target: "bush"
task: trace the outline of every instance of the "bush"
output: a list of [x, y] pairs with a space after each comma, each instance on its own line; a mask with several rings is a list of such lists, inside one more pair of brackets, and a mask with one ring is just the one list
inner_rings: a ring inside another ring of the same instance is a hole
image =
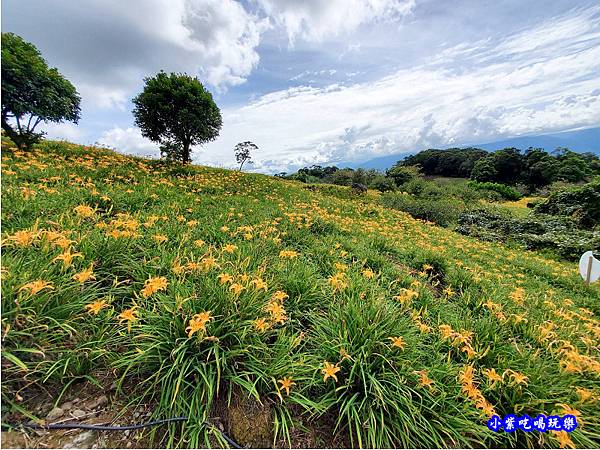
[[499, 183], [489, 182], [469, 181], [468, 186], [476, 190], [488, 190], [496, 192], [500, 194], [504, 199], [514, 201], [518, 200], [523, 197], [520, 192], [513, 188], [509, 186]]
[[600, 176], [591, 182], [579, 187], [565, 189], [554, 193], [544, 202], [535, 207], [535, 211], [539, 213], [570, 217], [575, 221], [578, 226], [585, 228], [592, 228], [597, 227], [600, 222]]
[[432, 222], [438, 225], [446, 227], [456, 223], [461, 212], [464, 211], [464, 203], [456, 199], [447, 199], [431, 200], [419, 198], [415, 198], [405, 194], [386, 194], [382, 199], [383, 206], [406, 212], [415, 218]]
[[506, 213], [490, 209], [481, 209], [461, 214], [458, 220], [459, 225], [456, 230], [463, 234], [473, 236], [483, 240], [501, 242], [512, 241], [524, 246], [527, 250], [549, 250], [566, 259], [575, 260], [584, 252], [588, 250], [598, 251], [600, 247], [600, 232], [593, 232], [579, 229], [571, 218], [538, 214], [525, 218], [515, 218]]

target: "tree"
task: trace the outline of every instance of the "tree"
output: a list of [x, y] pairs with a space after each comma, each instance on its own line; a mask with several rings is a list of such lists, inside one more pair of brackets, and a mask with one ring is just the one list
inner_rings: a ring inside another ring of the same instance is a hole
[[496, 180], [498, 173], [494, 164], [494, 160], [493, 156], [489, 156], [478, 160], [475, 164], [471, 173], [471, 179], [481, 182], [494, 181]]
[[235, 153], [236, 161], [240, 164], [239, 171], [241, 171], [243, 164], [247, 162], [252, 164], [251, 157], [251, 151], [255, 151], [258, 150], [258, 146], [250, 141], [245, 141], [236, 145], [234, 149]]
[[40, 140], [44, 133], [35, 131], [37, 126], [42, 122], [52, 122], [59, 123], [65, 120], [77, 123], [80, 117], [80, 97], [73, 85], [59, 73], [56, 68], [49, 68], [39, 51], [34, 45], [25, 41], [20, 37], [12, 33], [2, 33], [1, 39], [2, 45], [1, 55], [2, 59], [2, 66], [1, 71], [2, 81], [1, 94], [2, 92], [1, 127], [19, 148], [27, 149]]
[[184, 74], [167, 74], [162, 71], [155, 76], [144, 79], [145, 83], [143, 91], [133, 99], [135, 123], [140, 129], [143, 136], [161, 144], [161, 153], [169, 159], [175, 160], [187, 163], [191, 163], [191, 146], [201, 144], [216, 139], [222, 126], [222, 119], [220, 111], [213, 99], [211, 93], [207, 91], [198, 79]]
[[387, 177], [391, 178], [398, 187], [412, 180], [420, 177], [419, 166], [405, 166], [397, 164], [387, 170], [386, 175]]

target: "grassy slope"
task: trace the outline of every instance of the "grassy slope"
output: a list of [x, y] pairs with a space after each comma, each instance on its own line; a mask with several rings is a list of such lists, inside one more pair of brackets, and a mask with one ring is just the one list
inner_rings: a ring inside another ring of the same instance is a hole
[[[378, 206], [376, 194], [354, 199], [343, 187], [319, 186], [311, 190], [299, 184], [269, 177], [201, 167], [170, 169], [163, 164], [64, 143], [44, 142], [34, 154], [13, 153], [3, 141], [2, 168], [2, 266], [3, 400], [13, 402], [16, 389], [27, 381], [68, 381], [107, 367], [126, 380], [139, 380], [137, 392], [126, 393], [133, 401], [156, 401], [156, 417], [186, 414], [195, 419], [207, 418], [217, 398], [226, 399], [235, 391], [249, 394], [272, 408], [274, 435], [288, 437], [294, 419], [332, 422], [356, 446], [552, 446], [572, 444], [567, 436], [544, 433], [492, 434], [485, 425], [489, 413], [546, 414], [576, 409], [584, 425], [569, 436], [577, 446], [593, 446], [600, 442], [599, 288], [583, 286], [574, 266], [544, 259], [539, 255], [474, 240]], [[207, 444], [209, 434], [196, 419], [177, 432], [171, 427], [166, 445], [193, 446]], [[195, 314], [209, 311], [211, 320], [189, 338], [186, 329]], [[144, 297], [144, 282], [152, 277], [166, 277], [167, 287]], [[93, 264], [93, 277], [82, 283], [71, 277]], [[324, 383], [322, 370], [326, 360], [340, 369]], [[52, 284], [36, 293], [23, 287], [37, 279]], [[70, 265], [57, 257], [68, 249], [77, 254]], [[119, 314], [134, 307], [134, 321], [119, 320]], [[503, 380], [492, 383], [487, 375], [493, 367]], [[102, 309], [95, 315], [85, 307], [98, 301]], [[289, 396], [278, 380], [293, 380]], [[283, 291], [290, 297], [273, 301], [275, 291]], [[393, 345], [392, 337], [402, 337], [403, 347]]]

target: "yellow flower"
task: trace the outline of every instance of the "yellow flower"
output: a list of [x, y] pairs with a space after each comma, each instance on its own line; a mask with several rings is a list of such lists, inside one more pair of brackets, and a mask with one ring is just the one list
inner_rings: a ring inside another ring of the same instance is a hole
[[60, 254], [54, 258], [52, 262], [58, 261], [62, 261], [63, 263], [63, 268], [67, 268], [71, 265], [74, 258], [81, 258], [84, 256], [80, 253], [71, 253], [71, 249], [67, 249], [64, 253]]
[[166, 277], [151, 277], [145, 281], [144, 286], [141, 293], [145, 299], [149, 297], [156, 292], [163, 290], [166, 290], [168, 283]]
[[135, 306], [134, 306], [130, 308], [123, 311], [118, 315], [119, 323], [126, 321], [127, 323], [128, 332], [132, 331], [131, 330], [131, 326], [138, 318], [136, 314], [136, 309], [139, 307]]
[[232, 244], [227, 244], [221, 249], [225, 252], [230, 254], [234, 253], [237, 249], [238, 248], [236, 245]]
[[345, 289], [348, 285], [346, 281], [345, 280], [345, 274], [341, 272], [340, 272], [329, 277], [328, 280], [329, 284], [333, 287], [334, 292]]
[[293, 382], [291, 377], [285, 377], [282, 379], [277, 381], [281, 384], [281, 389], [285, 389], [286, 391], [286, 395], [290, 396], [289, 395], [289, 392], [291, 387], [297, 383]]
[[279, 255], [281, 258], [285, 258], [292, 259], [297, 257], [298, 255], [299, 254], [295, 251], [291, 250], [283, 250], [281, 251], [280, 251]]
[[569, 435], [570, 434], [565, 431], [558, 431], [552, 430], [551, 432], [555, 438], [559, 443], [560, 448], [570, 448], [572, 449], [576, 448], [575, 445], [569, 436]]
[[165, 242], [168, 240], [168, 237], [162, 234], [156, 234], [151, 237], [159, 244]]
[[428, 376], [428, 372], [425, 370], [421, 370], [421, 371], [414, 372], [420, 376], [420, 384], [422, 387], [426, 387], [430, 389], [434, 388], [433, 387], [433, 380], [431, 380]]
[[501, 384], [503, 380], [502, 377], [498, 374], [494, 368], [490, 368], [492, 369], [484, 369], [483, 372], [486, 376], [489, 382], [491, 387], [493, 387], [497, 382]]
[[173, 273], [177, 274], [175, 275], [180, 275], [185, 272], [185, 267], [180, 264], [179, 260], [175, 260], [173, 263], [172, 268]]
[[218, 266], [215, 258], [211, 256], [206, 256], [200, 261], [202, 269], [206, 271]]
[[264, 309], [271, 315], [271, 318], [274, 323], [278, 323], [283, 324], [287, 319], [286, 313], [285, 309], [282, 304], [276, 301], [270, 301]]
[[440, 331], [443, 340], [444, 339], [448, 339], [452, 337], [455, 333], [451, 327], [450, 325], [443, 324], [438, 327]]
[[222, 273], [216, 278], [219, 280], [220, 284], [230, 283], [234, 280], [233, 276], [230, 275], [226, 273]]
[[92, 208], [86, 205], [80, 205], [74, 208], [75, 213], [79, 216], [86, 218], [94, 216], [95, 212], [96, 211]]
[[392, 346], [395, 347], [399, 348], [402, 350], [404, 350], [405, 346], [405, 342], [403, 338], [401, 337], [389, 337], [388, 339], [392, 341]]
[[30, 295], [34, 295], [44, 289], [52, 290], [54, 289], [53, 285], [49, 282], [41, 280], [36, 280], [26, 284], [19, 289], [19, 293], [24, 290], [29, 290]]
[[511, 384], [515, 385], [519, 385], [522, 384], [526, 386], [527, 386], [527, 383], [528, 377], [518, 372], [514, 371], [510, 369], [508, 369], [503, 373], [503, 377], [507, 374], [511, 380]]
[[495, 416], [496, 412], [491, 403], [481, 396], [477, 401], [475, 406], [483, 412], [486, 416], [490, 417]]
[[595, 398], [593, 391], [586, 389], [582, 388], [578, 388], [577, 387], [576, 392], [579, 397], [581, 403], [585, 402], [589, 400], [593, 401]]
[[238, 283], [233, 283], [229, 288], [229, 290], [233, 292], [236, 296], [240, 294], [242, 291], [246, 289], [244, 286]]
[[447, 287], [442, 291], [443, 293], [446, 297], [450, 297], [454, 295], [455, 291], [450, 287]]
[[21, 247], [25, 247], [29, 246], [34, 243], [35, 239], [38, 237], [38, 233], [34, 231], [30, 230], [22, 230], [16, 232], [12, 235], [7, 237], [7, 240], [14, 242], [17, 246]]
[[257, 291], [261, 290], [261, 289], [265, 291], [266, 293], [268, 286], [267, 288], [267, 283], [265, 282], [260, 278], [255, 278], [257, 279], [253, 279], [250, 283], [250, 285], [253, 285]]
[[71, 278], [82, 284], [89, 280], [96, 280], [96, 278], [93, 273], [93, 262], [88, 268], [72, 276], [74, 277]]
[[206, 324], [214, 319], [210, 314], [210, 312], [201, 312], [203, 313], [196, 314], [189, 320], [189, 324], [185, 331], [189, 332], [188, 333], [188, 337], [191, 338], [193, 334], [199, 331], [206, 332]]
[[264, 332], [270, 328], [270, 325], [268, 321], [264, 318], [261, 318], [254, 320], [253, 324], [256, 330], [260, 332]]
[[341, 369], [336, 365], [331, 364], [327, 361], [324, 362], [324, 367], [322, 368], [322, 372], [324, 375], [323, 380], [325, 383], [329, 377], [333, 378], [337, 383], [338, 379], [336, 373], [340, 371]]
[[274, 292], [271, 298], [271, 300], [281, 302], [289, 298], [289, 295], [283, 291], [279, 290]]
[[370, 279], [374, 277], [375, 276], [375, 272], [371, 269], [369, 268], [365, 268], [367, 269], [363, 269], [361, 273], [365, 278]]
[[410, 302], [414, 298], [416, 298], [420, 295], [417, 291], [409, 289], [404, 288], [400, 288], [399, 295], [392, 297], [393, 300], [397, 300], [398, 301], [403, 305], [404, 305]]
[[100, 311], [102, 309], [108, 306], [107, 302], [103, 300], [100, 300], [95, 302], [87, 304], [85, 307], [88, 311], [90, 314], [94, 314], [97, 315]]
[[197, 247], [201, 247], [205, 245], [205, 241], [201, 239], [199, 239], [194, 241], [194, 245]]

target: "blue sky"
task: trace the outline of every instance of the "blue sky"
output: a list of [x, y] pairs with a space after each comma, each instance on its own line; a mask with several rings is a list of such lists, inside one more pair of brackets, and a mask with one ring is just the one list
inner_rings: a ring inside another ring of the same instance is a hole
[[251, 140], [259, 146], [253, 170], [272, 173], [314, 163], [325, 164], [341, 161], [362, 161], [381, 156], [433, 146], [453, 146], [475, 142], [489, 142], [517, 136], [558, 132], [600, 125], [600, 6], [596, 1], [376, 0], [135, 0], [3, 0], [1, 29], [19, 34], [39, 48], [47, 60], [69, 78], [82, 94], [82, 119], [79, 124], [46, 125], [49, 136], [87, 143], [100, 142], [123, 152], [158, 157], [157, 145], [143, 138], [134, 126], [130, 101], [142, 88], [142, 79], [162, 69], [197, 75], [214, 95], [225, 119], [219, 139], [194, 150], [195, 162], [228, 167], [234, 166], [233, 148], [237, 142]]

